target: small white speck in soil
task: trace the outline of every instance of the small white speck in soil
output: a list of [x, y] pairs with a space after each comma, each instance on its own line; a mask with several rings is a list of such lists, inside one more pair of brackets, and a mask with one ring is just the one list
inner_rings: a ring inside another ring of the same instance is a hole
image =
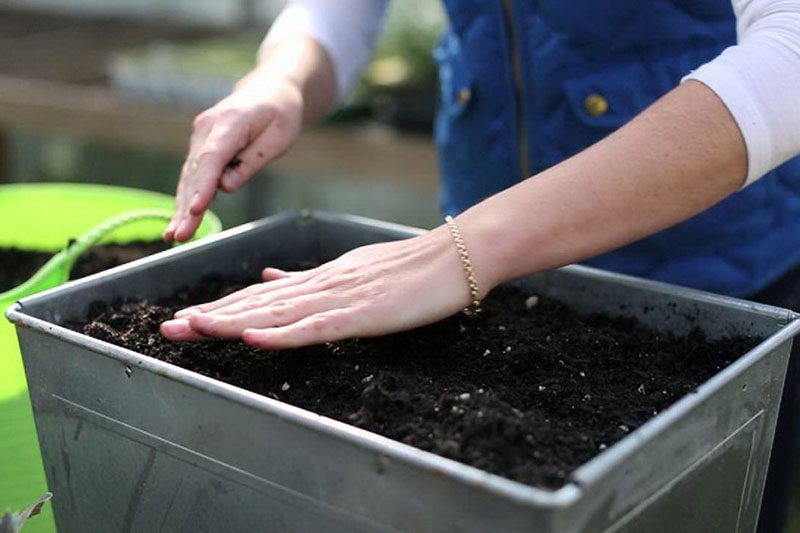
[[290, 386], [288, 382], [283, 382], [285, 383], [281, 386], [281, 390], [284, 391], [284, 392], [289, 390], [290, 388]]

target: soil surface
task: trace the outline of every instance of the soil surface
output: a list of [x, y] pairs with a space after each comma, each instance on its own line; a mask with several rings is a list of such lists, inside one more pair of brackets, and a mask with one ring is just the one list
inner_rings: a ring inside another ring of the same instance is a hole
[[170, 245], [162, 241], [136, 241], [122, 245], [111, 244], [92, 247], [79, 257], [70, 273], [70, 280], [78, 279], [169, 249]]
[[[70, 279], [77, 279], [168, 249], [169, 245], [160, 241], [136, 241], [122, 245], [113, 244], [96, 246], [90, 249], [78, 258], [70, 274]], [[54, 255], [49, 252], [22, 250], [15, 248], [0, 248], [0, 293], [15, 287], [29, 278]]]
[[51, 253], [34, 251], [22, 250], [15, 248], [0, 248], [0, 293], [15, 287], [26, 280], [47, 262], [52, 255]]
[[756, 339], [741, 338], [710, 342], [698, 331], [677, 339], [648, 330], [631, 320], [579, 316], [558, 303], [543, 298], [531, 310], [524, 305], [530, 295], [514, 287], [499, 287], [484, 301], [484, 312], [472, 319], [459, 315], [420, 329], [379, 338], [349, 340], [290, 351], [265, 351], [253, 349], [238, 341], [170, 342], [159, 336], [159, 325], [181, 307], [219, 297], [248, 284], [211, 278], [201, 288], [185, 289], [161, 303], [130, 302], [111, 305], [95, 304], [89, 312], [91, 322], [71, 327], [83, 333], [285, 402], [364, 428], [388, 437], [527, 484], [555, 488], [564, 484], [570, 472], [644, 423], [758, 343]]

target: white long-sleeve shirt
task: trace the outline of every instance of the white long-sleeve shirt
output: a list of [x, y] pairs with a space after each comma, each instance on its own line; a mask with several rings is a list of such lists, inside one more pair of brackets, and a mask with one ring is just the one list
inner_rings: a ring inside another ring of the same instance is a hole
[[[698, 80], [715, 92], [728, 108], [743, 135], [748, 155], [748, 170], [745, 187], [785, 161], [800, 153], [800, 0], [731, 0], [737, 20], [737, 44], [683, 78]], [[347, 95], [374, 51], [376, 40], [382, 26], [388, 0], [291, 0], [272, 26], [264, 43], [273, 43], [288, 37], [302, 35], [313, 39], [325, 48], [333, 61], [339, 99]]]

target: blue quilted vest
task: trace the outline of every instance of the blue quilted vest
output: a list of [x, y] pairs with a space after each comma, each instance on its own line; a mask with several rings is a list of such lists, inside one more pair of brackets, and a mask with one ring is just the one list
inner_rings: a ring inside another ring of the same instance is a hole
[[[548, 168], [609, 134], [679, 83], [682, 77], [735, 43], [735, 20], [729, 0], [445, 0], [450, 25], [434, 54], [440, 66], [441, 101], [435, 131], [440, 157], [443, 212], [453, 215], [524, 178]], [[736, 296], [753, 294], [800, 262], [800, 159], [795, 159], [698, 216], [665, 231], [586, 262], [591, 266]]]

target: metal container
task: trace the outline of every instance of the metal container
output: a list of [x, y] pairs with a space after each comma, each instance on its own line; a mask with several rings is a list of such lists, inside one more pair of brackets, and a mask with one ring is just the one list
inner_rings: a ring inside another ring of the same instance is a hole
[[581, 267], [570, 267], [522, 279], [518, 282], [581, 311], [635, 317], [658, 330], [683, 333], [697, 326], [713, 338], [735, 333], [754, 335], [765, 340], [701, 386], [574, 472], [566, 485], [554, 492], [523, 485], [65, 329], [59, 324], [84, 318], [90, 303], [128, 297], [160, 299], [212, 272], [252, 272], [265, 265], [291, 264], [304, 259], [328, 259], [359, 245], [412, 236], [417, 230], [355, 217], [318, 213], [289, 213], [267, 219], [25, 299], [8, 312], [18, 331], [59, 531], [371, 531], [704, 532], [749, 532], [755, 530], [791, 342], [800, 325], [797, 314], [784, 310]]

